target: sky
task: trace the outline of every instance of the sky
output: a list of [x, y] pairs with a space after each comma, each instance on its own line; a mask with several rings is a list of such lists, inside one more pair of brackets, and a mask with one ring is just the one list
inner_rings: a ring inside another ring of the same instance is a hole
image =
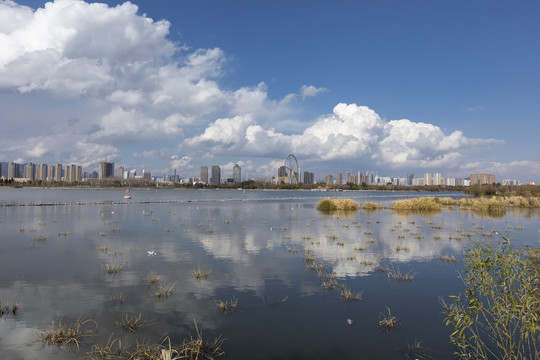
[[376, 171], [382, 176], [421, 176], [427, 172], [440, 172], [445, 177], [466, 177], [473, 173], [494, 173], [499, 182], [505, 179], [540, 182], [540, 40], [539, 1], [327, 0], [159, 0], [87, 2], [81, 0], [27, 1], [0, 0], [0, 162], [81, 164], [84, 172], [97, 170], [99, 162], [107, 160], [127, 169], [149, 169], [153, 175], [176, 173], [183, 177], [199, 176], [200, 166], [221, 165], [223, 176], [231, 177], [233, 164], [238, 163], [245, 178], [275, 176], [289, 153], [296, 155], [301, 171], [314, 171], [316, 180], [340, 172]]

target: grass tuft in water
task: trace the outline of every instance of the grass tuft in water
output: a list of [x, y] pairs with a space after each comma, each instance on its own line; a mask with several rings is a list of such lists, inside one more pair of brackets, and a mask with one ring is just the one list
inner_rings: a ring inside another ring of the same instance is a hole
[[123, 318], [119, 321], [114, 323], [121, 329], [130, 332], [134, 332], [143, 327], [145, 327], [153, 324], [153, 322], [145, 321], [142, 320], [142, 316], [140, 312], [138, 315], [132, 315], [126, 314], [124, 318]]
[[53, 320], [51, 328], [42, 331], [39, 336], [39, 341], [45, 345], [54, 346], [68, 350], [78, 350], [81, 344], [82, 340], [90, 336], [94, 336], [97, 329], [97, 323], [93, 320], [90, 319], [84, 320], [80, 317], [74, 323], [69, 326], [64, 325], [61, 318], [56, 324]]
[[207, 269], [205, 270], [201, 269], [201, 268], [199, 265], [198, 268], [192, 271], [192, 277], [198, 280], [204, 279], [208, 278], [211, 272], [212, 271]]
[[379, 328], [381, 328], [383, 331], [388, 332], [396, 328], [400, 325], [397, 318], [391, 314], [391, 311], [389, 307], [386, 307], [388, 314], [380, 314], [380, 320], [378, 324]]
[[336, 199], [326, 198], [322, 200], [317, 204], [317, 209], [323, 211], [346, 210], [357, 210], [361, 208], [361, 207], [358, 203], [351, 199]]

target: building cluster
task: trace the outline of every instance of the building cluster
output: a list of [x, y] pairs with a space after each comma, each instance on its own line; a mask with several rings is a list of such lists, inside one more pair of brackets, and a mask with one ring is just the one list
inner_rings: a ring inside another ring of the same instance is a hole
[[[360, 172], [353, 174], [349, 171], [344, 174], [340, 171], [335, 178], [333, 174], [325, 175], [324, 180], [325, 185], [343, 185], [351, 183], [357, 185], [386, 185], [390, 184], [394, 185], [411, 186], [468, 186], [477, 185], [496, 184], [496, 179], [494, 174], [472, 174], [467, 178], [463, 178], [443, 177], [441, 173], [426, 173], [421, 177], [416, 177], [411, 173], [404, 177], [391, 177], [379, 176], [376, 171], [367, 171], [365, 174]], [[507, 180], [509, 186], [511, 184], [511, 180]]]
[[232, 183], [237, 184], [242, 182], [241, 171], [241, 167], [237, 164], [233, 165], [232, 178], [222, 178], [221, 173], [221, 167], [218, 165], [213, 165], [211, 168], [211, 172], [210, 174], [208, 166], [200, 166], [200, 178], [195, 180], [194, 182], [198, 182], [203, 184], [218, 185], [224, 183]]
[[82, 172], [82, 165], [72, 164], [65, 165], [61, 164], [35, 164], [31, 162], [23, 164], [12, 162], [7, 163], [5, 162], [0, 163], [0, 178], [11, 179], [17, 182], [36, 181], [65, 182], [70, 183], [83, 181], [89, 179], [106, 179], [110, 178], [129, 179], [145, 179], [152, 180], [150, 170], [143, 170], [142, 176], [137, 176], [136, 170], [125, 171], [123, 166], [118, 167], [117, 175], [115, 177], [115, 164], [110, 162], [105, 161], [99, 163], [99, 171], [87, 172]]

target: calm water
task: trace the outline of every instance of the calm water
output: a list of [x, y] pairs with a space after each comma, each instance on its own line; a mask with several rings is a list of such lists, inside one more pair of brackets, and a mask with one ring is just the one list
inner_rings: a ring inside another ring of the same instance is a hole
[[[492, 231], [508, 232], [521, 244], [538, 245], [540, 226], [538, 211], [511, 211], [497, 220], [451, 209], [432, 216], [395, 214], [390, 210], [328, 215], [314, 209], [320, 199], [327, 196], [352, 198], [359, 202], [374, 201], [389, 205], [397, 199], [434, 194], [371, 192], [233, 191], [132, 190], [132, 201], [123, 202], [123, 190], [0, 189], [0, 304], [21, 303], [19, 314], [0, 317], [0, 350], [2, 359], [78, 359], [84, 357], [92, 344], [105, 344], [109, 337], [120, 338], [125, 349], [130, 350], [138, 342], [158, 342], [167, 334], [176, 344], [195, 333], [194, 319], [207, 339], [222, 335], [227, 359], [403, 359], [406, 355], [398, 350], [419, 339], [436, 359], [451, 359], [452, 348], [448, 343], [451, 328], [445, 328], [438, 297], [456, 294], [463, 289], [457, 273], [463, 267], [462, 252], [472, 241], [493, 242], [498, 240]], [[61, 318], [68, 325], [81, 316], [98, 322], [97, 336], [88, 339], [78, 352], [70, 352], [42, 345], [36, 340], [40, 332]], [[363, 295], [360, 301], [346, 303], [337, 290], [324, 290], [316, 273], [305, 264], [305, 249], [312, 250], [316, 263], [324, 265], [326, 273], [335, 273], [340, 283]], [[123, 331], [115, 324], [127, 315], [139, 315], [151, 324], [133, 333]], [[159, 299], [154, 295], [158, 288], [145, 280], [150, 272], [160, 275], [163, 285], [174, 285], [172, 296]], [[388, 306], [402, 325], [390, 333], [382, 332], [377, 325]], [[417, 274], [412, 282], [390, 281], [386, 273], [376, 270], [380, 266]], [[238, 311], [224, 314], [216, 307], [216, 300], [230, 301], [234, 297], [238, 299]], [[198, 266], [212, 271], [207, 279], [195, 280], [191, 274]], [[112, 275], [104, 272], [106, 264], [124, 265], [122, 272]], [[458, 261], [450, 264], [440, 260], [442, 255], [455, 256]], [[125, 299], [123, 303], [110, 299], [121, 294]], [[435, 194], [459, 198], [462, 194]], [[470, 234], [456, 239], [463, 232]], [[38, 206], [53, 203], [66, 204]]]

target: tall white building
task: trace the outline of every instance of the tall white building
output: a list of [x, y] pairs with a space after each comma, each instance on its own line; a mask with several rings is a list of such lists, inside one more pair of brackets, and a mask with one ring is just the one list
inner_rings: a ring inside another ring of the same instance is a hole
[[233, 179], [234, 183], [240, 183], [241, 181], [241, 169], [239, 165], [237, 164], [235, 164], [233, 168]]

